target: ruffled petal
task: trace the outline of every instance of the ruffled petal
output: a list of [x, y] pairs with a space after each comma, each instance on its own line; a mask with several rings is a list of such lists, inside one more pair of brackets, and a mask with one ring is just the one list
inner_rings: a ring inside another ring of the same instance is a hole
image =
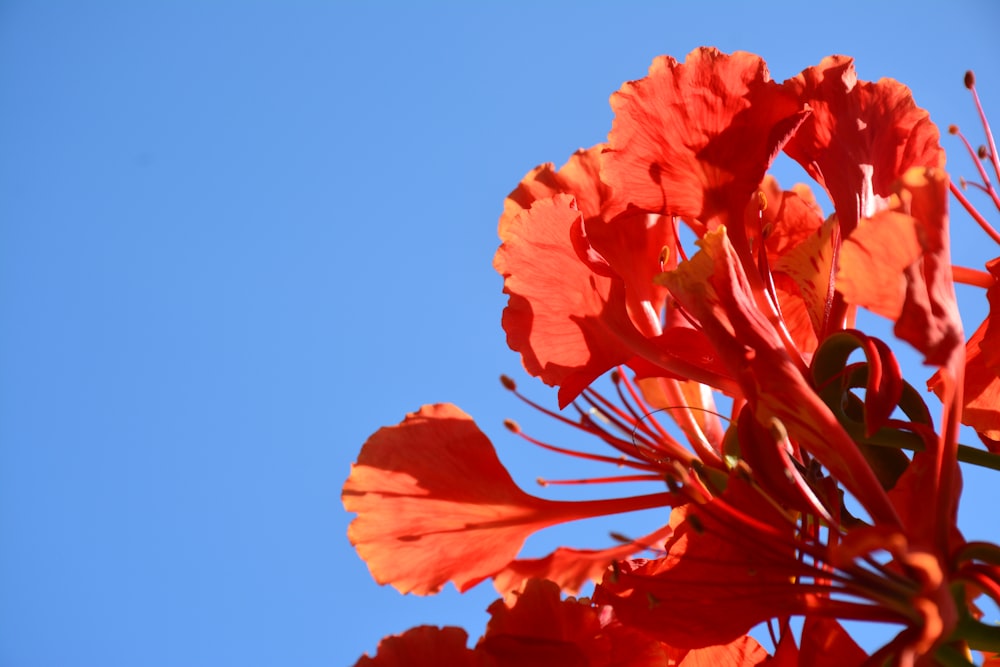
[[580, 149], [557, 171], [551, 163], [540, 165], [527, 174], [505, 200], [503, 213], [498, 224], [498, 233], [501, 239], [505, 239], [507, 226], [521, 213], [529, 209], [534, 202], [550, 198], [558, 194], [572, 194], [576, 199], [578, 208], [586, 218], [599, 216], [605, 203], [610, 199], [610, 189], [601, 182], [599, 176], [599, 157], [604, 148], [603, 143], [588, 149]]
[[845, 235], [852, 231], [860, 218], [872, 216], [885, 206], [885, 200], [891, 195], [893, 183], [912, 167], [943, 167], [945, 156], [939, 144], [939, 133], [926, 111], [916, 106], [909, 88], [889, 78], [874, 82], [858, 82], [852, 57], [831, 56], [784, 83], [784, 87], [813, 110], [784, 147], [785, 152], [801, 164], [814, 179], [825, 186], [833, 202]]
[[615, 116], [602, 163], [602, 177], [620, 200], [618, 210], [623, 210], [630, 204], [647, 211], [678, 216], [707, 225], [721, 215], [741, 215], [744, 205], [761, 181], [776, 152], [805, 115], [799, 102], [770, 79], [765, 63], [757, 56], [743, 52], [726, 55], [713, 48], [699, 48], [689, 54], [683, 64], [666, 55], [655, 59], [646, 78], [626, 83], [610, 99]]
[[586, 387], [608, 370], [635, 356], [626, 341], [642, 337], [628, 318], [624, 302], [624, 284], [596, 273], [581, 260], [572, 243], [572, 227], [583, 222], [572, 195], [562, 194], [538, 202], [512, 220], [506, 228], [504, 240], [495, 257], [494, 266], [504, 277], [504, 292], [510, 296], [502, 320], [509, 347], [520, 354], [525, 369], [551, 386], [558, 386], [560, 407], [568, 404]]

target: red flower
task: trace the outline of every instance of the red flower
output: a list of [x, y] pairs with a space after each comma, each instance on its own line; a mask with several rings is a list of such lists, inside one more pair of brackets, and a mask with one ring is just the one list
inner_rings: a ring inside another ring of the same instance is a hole
[[[609, 218], [609, 191], [596, 174], [601, 146], [577, 153], [556, 173], [549, 164], [530, 172], [509, 197], [499, 226], [502, 242], [493, 265], [504, 277], [504, 291], [511, 296], [502, 316], [510, 348], [520, 353], [526, 370], [551, 385], [559, 386], [559, 407], [565, 407], [600, 375], [635, 358], [643, 358], [662, 370], [727, 388], [734, 384], [721, 374], [710, 351], [689, 328], [664, 332], [658, 315], [665, 305], [666, 291], [653, 284], [653, 276], [662, 270], [661, 257], [669, 265], [676, 264], [676, 231], [668, 218], [630, 212]], [[683, 340], [684, 347], [669, 343]]]
[[[659, 57], [643, 80], [627, 83], [612, 98], [615, 119], [606, 144], [578, 152], [559, 170], [545, 164], [529, 173], [506, 200], [494, 265], [504, 278], [504, 330], [527, 371], [559, 389], [560, 409], [572, 404], [578, 420], [542, 410], [615, 448], [620, 457], [588, 454], [523, 437], [547, 449], [629, 467], [632, 472], [613, 481], [653, 481], [669, 491], [617, 499], [568, 503], [539, 499], [518, 489], [471, 418], [452, 406], [429, 406], [370, 437], [344, 488], [344, 507], [358, 513], [349, 534], [378, 581], [418, 593], [432, 593], [451, 580], [461, 591], [490, 576], [505, 595], [474, 654], [486, 664], [651, 664], [667, 659], [693, 665], [735, 656], [736, 664], [761, 658], [744, 634], [761, 622], [778, 622], [775, 662], [856, 664], [866, 659], [836, 619], [895, 623], [901, 632], [869, 661], [930, 662], [964, 647], [991, 648], [996, 638], [971, 618], [969, 597], [983, 592], [1000, 602], [1000, 547], [966, 542], [957, 529], [959, 418], [975, 424], [989, 444], [1000, 431], [1000, 359], [992, 344], [999, 328], [987, 321], [965, 347], [954, 289], [955, 274], [984, 285], [994, 306], [1000, 269], [988, 275], [950, 266], [947, 194], [949, 186], [936, 128], [899, 82], [858, 82], [851, 59], [835, 56], [783, 83], [772, 82], [760, 57], [702, 48], [682, 62]], [[659, 506], [675, 507], [670, 522], [641, 539], [600, 551], [562, 548], [543, 558], [515, 560], [526, 535], [557, 522]], [[944, 406], [938, 430], [918, 393], [904, 381], [889, 344], [851, 328], [859, 306], [895, 321], [895, 334], [940, 370], [934, 383]], [[836, 210], [825, 222], [807, 186], [782, 191], [766, 171], [780, 149], [792, 156], [828, 191]], [[604, 571], [595, 599], [616, 612], [610, 621], [588, 604], [559, 600], [557, 588], [574, 591]], [[613, 372], [619, 401], [609, 400], [591, 388], [596, 378], [623, 364], [634, 371], [637, 385]], [[688, 441], [682, 445], [651, 414], [666, 409]], [[699, 250], [690, 258], [680, 241], [680, 222], [696, 233]], [[724, 393], [733, 417], [725, 429], [712, 391]], [[787, 622], [792, 615], [806, 618], [796, 644]], [[542, 628], [536, 614], [560, 621]], [[629, 560], [645, 549], [652, 560]]]
[[465, 632], [457, 628], [416, 628], [402, 635], [385, 639], [380, 644], [376, 658], [363, 657], [355, 667], [408, 667], [412, 665], [447, 665], [489, 667], [550, 667], [664, 667], [669, 664], [684, 667], [751, 667], [768, 660], [767, 652], [753, 639], [745, 635], [725, 645], [697, 650], [673, 647], [620, 623], [607, 608], [596, 607], [587, 599], [560, 599], [559, 587], [550, 582], [535, 579], [528, 582], [524, 590], [512, 602], [498, 600], [488, 608], [491, 618], [484, 633], [473, 650], [465, 647]]
[[[673, 504], [674, 498], [670, 492], [610, 500], [559, 502], [532, 497], [519, 489], [496, 456], [493, 446], [467, 415], [453, 405], [424, 406], [419, 412], [410, 415], [398, 426], [382, 428], [367, 441], [342, 490], [345, 509], [359, 514], [349, 527], [348, 536], [380, 584], [390, 583], [403, 593], [434, 594], [449, 580], [462, 591], [509, 568], [527, 536], [549, 525], [590, 517]], [[599, 572], [614, 558], [642, 550], [640, 546], [608, 552], [576, 553], [580, 559], [594, 558]], [[566, 575], [567, 588], [577, 588], [590, 578], [591, 567], [583, 567]], [[565, 573], [541, 568], [534, 573], [558, 578]], [[517, 576], [508, 574], [505, 581], [519, 581]]]

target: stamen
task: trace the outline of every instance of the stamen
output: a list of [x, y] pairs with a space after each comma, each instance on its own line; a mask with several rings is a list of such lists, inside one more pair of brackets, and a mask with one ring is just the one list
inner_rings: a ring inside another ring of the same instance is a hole
[[952, 265], [953, 280], [958, 283], [985, 288], [990, 288], [995, 284], [995, 280], [992, 275], [987, 272], [956, 265]]
[[559, 485], [596, 484], [627, 482], [657, 482], [661, 484], [665, 481], [662, 474], [651, 474], [649, 475], [635, 475], [565, 480], [550, 480], [540, 477], [535, 480], [540, 486]]
[[660, 270], [665, 272], [666, 268], [665, 267], [669, 260], [670, 256], [670, 250], [669, 246], [663, 246], [660, 252], [659, 259]]
[[[652, 464], [631, 460], [623, 456], [617, 458], [569, 449], [560, 447], [543, 442], [524, 433], [516, 423], [511, 420], [505, 420], [504, 425], [514, 433], [532, 444], [550, 451], [578, 458], [612, 464], [618, 467], [627, 467], [640, 470], [659, 471], [658, 467]], [[662, 478], [658, 475], [657, 480]]]
[[1000, 199], [990, 180], [989, 175], [982, 161], [986, 158], [987, 154], [985, 146], [980, 146], [978, 150], [974, 150], [971, 144], [957, 126], [953, 125], [948, 129], [950, 133], [958, 137], [969, 154], [983, 182], [982, 184], [976, 183], [967, 183], [964, 178], [960, 180], [964, 189], [968, 184], [983, 192], [992, 198], [996, 206], [1000, 207]]
[[1000, 235], [984, 217], [982, 216], [954, 183], [950, 181], [949, 188], [952, 194], [980, 226], [996, 243], [1000, 244]]
[[[1000, 156], [998, 156], [996, 144], [988, 121], [987, 119], [975, 86], [975, 77], [971, 70], [966, 73], [965, 80], [965, 85], [971, 92], [985, 132], [990, 151], [990, 157], [996, 175], [1000, 180]], [[1000, 201], [996, 204], [1000, 208]], [[993, 200], [997, 201], [996, 195]]]

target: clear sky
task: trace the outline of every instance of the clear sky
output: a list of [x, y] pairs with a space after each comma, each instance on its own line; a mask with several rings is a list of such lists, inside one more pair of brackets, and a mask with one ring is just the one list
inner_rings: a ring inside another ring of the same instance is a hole
[[[642, 77], [656, 54], [684, 55], [699, 44], [757, 52], [780, 81], [834, 53], [854, 55], [862, 79], [900, 78], [943, 129], [955, 122], [978, 138], [974, 110], [961, 81], [966, 68], [976, 69], [984, 101], [1000, 124], [1000, 4], [993, 2], [493, 2], [443, 3], [315, 2], [6, 2], [0, 4], [0, 594], [0, 664], [5, 667], [340, 666], [375, 648], [380, 637], [422, 623], [463, 625], [477, 638], [495, 593], [486, 584], [463, 596], [405, 597], [376, 585], [344, 536], [349, 521], [338, 496], [356, 452], [370, 433], [428, 402], [455, 401], [478, 419], [523, 487], [536, 494], [535, 476], [571, 476], [561, 458], [532, 451], [501, 428], [505, 416], [548, 438], [566, 438], [503, 392], [496, 377], [506, 371], [531, 388], [500, 329], [501, 282], [491, 267], [502, 200], [528, 169], [603, 140], [612, 122], [607, 98], [623, 81]], [[647, 517], [566, 530], [528, 545], [606, 546], [608, 527], [634, 533], [652, 527]], [[972, 267], [1000, 253], [965, 218], [956, 219], [956, 253]], [[997, 489], [971, 479], [963, 520], [991, 537], [984, 507], [1000, 503]], [[953, 173], [973, 174], [954, 137], [944, 137]], [[983, 316], [981, 299], [970, 304], [970, 330]], [[910, 380], [921, 385], [927, 371], [908, 362]], [[550, 391], [531, 389], [533, 395], [554, 405]]]

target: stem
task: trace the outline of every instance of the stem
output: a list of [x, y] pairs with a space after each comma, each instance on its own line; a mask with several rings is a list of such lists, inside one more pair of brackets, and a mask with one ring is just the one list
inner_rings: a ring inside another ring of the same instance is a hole
[[[893, 448], [910, 451], [923, 451], [925, 447], [922, 439], [909, 432], [888, 429], [884, 429], [871, 437], [862, 439], [864, 443], [870, 445]], [[957, 444], [957, 457], [958, 461], [985, 468], [1000, 471], [1000, 455], [972, 446]]]

